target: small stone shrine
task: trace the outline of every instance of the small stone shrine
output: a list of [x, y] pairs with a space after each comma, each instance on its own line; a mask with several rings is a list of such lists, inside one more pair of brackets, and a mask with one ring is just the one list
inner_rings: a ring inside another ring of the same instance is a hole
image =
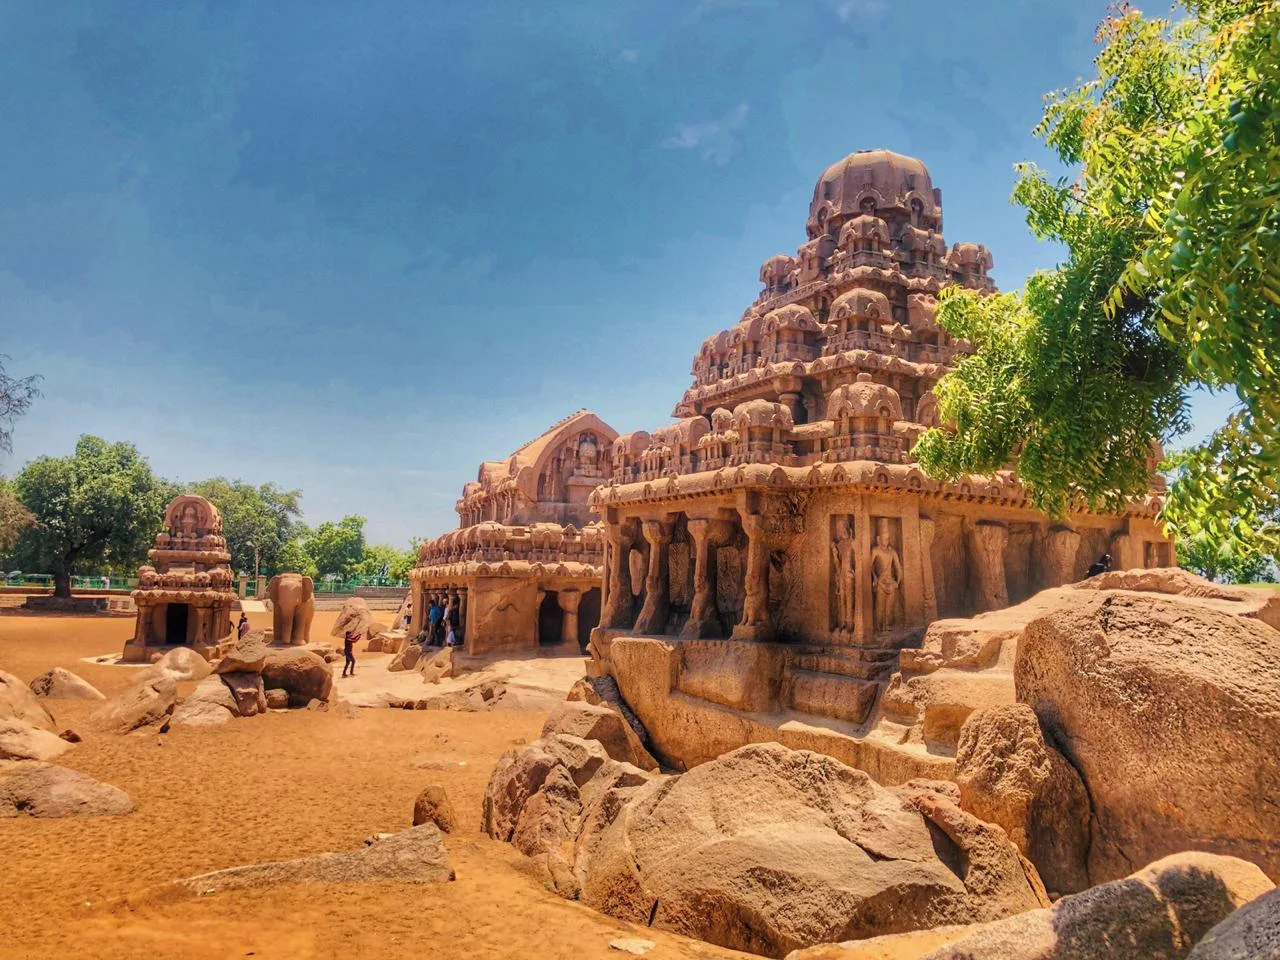
[[237, 598], [233, 588], [226, 540], [222, 533], [222, 519], [216, 507], [202, 496], [183, 495], [173, 499], [165, 513], [165, 529], [155, 537], [155, 545], [148, 553], [151, 563], [139, 568], [139, 585], [132, 595], [138, 610], [134, 637], [124, 646], [123, 661], [148, 663], [153, 655], [176, 646], [187, 646], [210, 661], [218, 659], [235, 643], [231, 613]]

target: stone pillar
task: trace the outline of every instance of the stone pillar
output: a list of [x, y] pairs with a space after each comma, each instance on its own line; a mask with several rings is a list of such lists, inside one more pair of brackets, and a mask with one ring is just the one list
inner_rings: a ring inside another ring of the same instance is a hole
[[1009, 602], [1004, 563], [1004, 555], [1008, 540], [1008, 530], [1003, 524], [983, 521], [970, 525], [968, 529], [969, 560], [974, 588], [974, 602], [979, 612], [1000, 609], [1008, 606]]
[[642, 532], [649, 545], [649, 560], [645, 586], [645, 599], [635, 626], [635, 633], [642, 635], [649, 634], [661, 634], [665, 628], [669, 613], [668, 550], [672, 535], [673, 523], [656, 520], [643, 520]]
[[936, 530], [935, 522], [930, 518], [922, 516], [919, 519], [919, 535], [924, 621], [926, 625], [939, 618], [933, 572], [932, 553], [932, 546]]
[[749, 640], [769, 640], [772, 634], [768, 608], [768, 551], [764, 536], [763, 516], [756, 514], [743, 514], [741, 520], [748, 542], [744, 588], [744, 602], [742, 618], [734, 631], [734, 639]]
[[566, 646], [578, 647], [579, 607], [583, 595], [578, 590], [561, 590], [557, 594], [559, 604], [563, 615], [562, 620], [562, 631], [561, 642]]
[[242, 573], [238, 578], [237, 587], [237, 593], [240, 599], [244, 599], [246, 596], [247, 583], [248, 577]]
[[468, 597], [468, 588], [464, 586], [458, 589], [459, 603], [459, 631], [464, 639], [467, 635], [467, 619]]
[[706, 519], [688, 519], [687, 528], [694, 543], [694, 595], [692, 601], [690, 615], [682, 631], [682, 636], [691, 639], [698, 639], [714, 635], [718, 627], [716, 605], [716, 572], [714, 555], [711, 551], [711, 532], [714, 521]]
[[602, 607], [601, 628], [625, 629], [630, 628], [633, 593], [630, 578], [629, 556], [632, 540], [624, 532], [623, 523], [605, 525], [606, 549], [606, 590]]
[[1065, 526], [1057, 526], [1049, 530], [1043, 541], [1043, 562], [1045, 587], [1057, 587], [1074, 581], [1077, 557], [1081, 538], [1077, 532]]
[[410, 590], [410, 610], [411, 618], [408, 633], [409, 638], [415, 637], [422, 629], [423, 588], [420, 579], [412, 579]]

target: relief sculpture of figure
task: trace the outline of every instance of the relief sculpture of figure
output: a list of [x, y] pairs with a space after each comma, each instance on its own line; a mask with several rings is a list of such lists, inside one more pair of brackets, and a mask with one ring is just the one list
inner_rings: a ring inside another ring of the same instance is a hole
[[851, 629], [855, 627], [854, 613], [856, 588], [854, 542], [852, 524], [848, 516], [838, 519], [831, 547], [831, 555], [834, 584], [836, 628]]
[[876, 632], [887, 629], [897, 622], [897, 604], [902, 575], [902, 566], [897, 550], [890, 544], [886, 520], [881, 519], [871, 555], [871, 571], [874, 596], [874, 620]]

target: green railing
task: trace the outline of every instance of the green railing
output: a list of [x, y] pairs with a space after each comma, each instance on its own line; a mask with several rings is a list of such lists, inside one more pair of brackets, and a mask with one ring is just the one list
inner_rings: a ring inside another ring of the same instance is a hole
[[317, 593], [338, 594], [353, 594], [361, 587], [376, 587], [400, 589], [408, 589], [410, 585], [407, 580], [396, 580], [384, 577], [360, 577], [347, 580], [336, 579], [318, 578], [314, 581], [314, 588]]
[[[88, 577], [74, 576], [70, 578], [72, 589], [89, 590], [131, 590], [137, 587], [138, 582], [137, 578], [112, 577]], [[6, 575], [0, 583], [6, 586], [45, 588], [53, 588], [53, 576], [46, 574], [19, 574], [17, 575]]]

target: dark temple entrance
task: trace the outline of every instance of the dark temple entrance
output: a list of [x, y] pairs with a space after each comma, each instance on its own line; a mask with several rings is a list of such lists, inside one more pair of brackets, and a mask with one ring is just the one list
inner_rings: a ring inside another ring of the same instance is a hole
[[590, 638], [590, 633], [593, 628], [599, 625], [601, 613], [601, 590], [597, 587], [585, 592], [580, 603], [578, 625], [578, 641], [582, 650], [586, 651]]
[[165, 644], [186, 644], [188, 635], [189, 604], [171, 603], [167, 605], [165, 620]]
[[555, 646], [561, 643], [563, 627], [563, 613], [560, 607], [557, 591], [547, 591], [538, 610], [538, 637], [540, 646]]

